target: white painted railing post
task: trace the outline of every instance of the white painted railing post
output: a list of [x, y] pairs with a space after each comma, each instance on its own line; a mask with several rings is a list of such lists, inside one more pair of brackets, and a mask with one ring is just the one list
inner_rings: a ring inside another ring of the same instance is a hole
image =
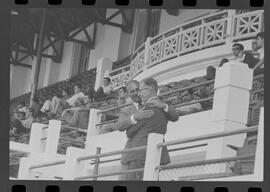
[[95, 90], [99, 89], [98, 88], [103, 86], [103, 81], [105, 72], [107, 71], [111, 71], [112, 69], [112, 63], [114, 63], [110, 60], [112, 59], [106, 58], [100, 58], [97, 62], [96, 75], [95, 86]]
[[101, 121], [101, 114], [99, 114], [97, 113], [101, 111], [97, 109], [90, 109], [89, 120], [87, 134], [85, 150], [89, 153], [87, 154], [92, 154], [94, 155], [96, 151], [96, 136], [98, 135], [98, 131], [96, 127], [96, 124], [99, 124]]
[[31, 158], [27, 157], [22, 157], [20, 160], [18, 175], [18, 179], [22, 180], [26, 180], [31, 179], [30, 176], [30, 171], [29, 167], [31, 166]]
[[[215, 85], [215, 89], [213, 103], [212, 115], [209, 129], [212, 129], [213, 132], [232, 131], [238, 129], [245, 128], [248, 118], [248, 114], [250, 91], [252, 87], [253, 71], [249, 68], [247, 64], [242, 63], [233, 61], [227, 63], [222, 67], [218, 68], [216, 72]], [[237, 153], [228, 147], [226, 146], [229, 144], [234, 145], [239, 147], [243, 145], [246, 134], [240, 134], [242, 135], [237, 135], [215, 139], [211, 139], [208, 143], [206, 154], [206, 159], [221, 158], [226, 157], [233, 156]], [[226, 167], [225, 167], [222, 168], [223, 172]]]
[[33, 123], [31, 127], [30, 137], [29, 146], [30, 155], [32, 156], [37, 154], [44, 153], [45, 149], [45, 142], [40, 139], [45, 136], [44, 132], [46, 131], [43, 129], [46, 125], [38, 123]]
[[81, 149], [73, 147], [68, 147], [67, 150], [66, 156], [66, 160], [64, 165], [64, 169], [63, 180], [74, 180], [75, 177], [84, 175], [86, 171], [85, 168], [85, 161], [81, 162], [77, 161], [78, 157], [79, 157], [85, 153], [83, 149]]
[[143, 70], [146, 70], [150, 64], [149, 61], [150, 63], [149, 59], [150, 51], [150, 45], [151, 37], [147, 37], [146, 41], [145, 42], [145, 52], [144, 63]]
[[46, 142], [45, 153], [47, 159], [52, 157], [56, 155], [57, 154], [57, 150], [59, 141], [61, 126], [61, 121], [57, 120], [50, 120], [48, 129]]
[[257, 141], [256, 151], [255, 155], [255, 159], [254, 174], [253, 173], [254, 180], [259, 181], [263, 181], [264, 179], [264, 142], [264, 107], [262, 107], [260, 111], [260, 116], [258, 128]]
[[154, 181], [158, 180], [159, 174], [159, 169], [156, 168], [159, 166], [160, 166], [161, 154], [162, 148], [157, 146], [158, 144], [163, 142], [163, 140], [164, 136], [161, 134], [151, 133], [153, 134], [149, 134], [148, 139], [147, 145], [146, 158], [145, 163], [143, 180], [146, 181]]
[[226, 43], [232, 43], [232, 41], [234, 33], [234, 29], [235, 23], [234, 18], [236, 11], [234, 10], [228, 10], [227, 22], [227, 26], [225, 34], [226, 36]]

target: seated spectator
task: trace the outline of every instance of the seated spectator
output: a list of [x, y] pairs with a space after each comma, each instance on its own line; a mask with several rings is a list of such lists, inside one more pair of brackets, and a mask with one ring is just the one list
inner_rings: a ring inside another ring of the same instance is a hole
[[243, 45], [239, 43], [234, 43], [232, 47], [232, 51], [234, 56], [234, 60], [237, 61], [248, 64], [249, 68], [253, 68], [259, 60], [254, 57], [251, 53], [247, 52], [244, 51], [244, 47]]
[[92, 88], [88, 90], [88, 95], [91, 97], [89, 98], [93, 98], [93, 100], [97, 101], [104, 98], [105, 97], [109, 95], [111, 95], [113, 89], [112, 86], [111, 81], [109, 77], [105, 77], [103, 81], [103, 87], [99, 87], [97, 91], [95, 92], [96, 91]]
[[34, 120], [33, 115], [33, 111], [34, 113], [33, 109], [29, 108], [27, 108], [27, 112], [25, 116], [25, 119], [23, 120], [21, 120], [23, 127], [30, 129], [31, 129], [31, 126]]
[[[200, 97], [201, 98], [205, 98], [211, 95], [213, 95], [214, 89], [214, 83], [210, 83], [212, 84], [203, 85], [196, 88], [198, 89], [194, 92], [194, 95], [196, 95]], [[206, 71], [206, 75], [204, 77], [206, 81], [214, 80], [215, 78], [216, 71], [215, 67], [211, 66], [208, 66]]]
[[126, 87], [121, 87], [118, 92], [118, 99], [117, 103], [120, 105], [124, 105], [126, 103], [127, 93]]
[[81, 128], [85, 129], [88, 127], [89, 113], [91, 103], [88, 95], [83, 96], [85, 97], [79, 99], [75, 102], [75, 106], [71, 108], [65, 109], [62, 114], [62, 118], [64, 125], [65, 123], [69, 126]]
[[[196, 103], [187, 105], [184, 106], [176, 107], [177, 111], [178, 111], [179, 115], [184, 115], [197, 112], [202, 110], [202, 107], [200, 103]], [[182, 101], [182, 103], [188, 103], [194, 100], [195, 98], [194, 94], [193, 89], [187, 89], [189, 90], [185, 90], [180, 96], [180, 97]]]
[[15, 111], [16, 113], [16, 111], [23, 112], [25, 113], [26, 111], [26, 105], [24, 101], [21, 101], [16, 108]]
[[10, 130], [10, 136], [14, 136], [16, 139], [21, 135], [25, 133], [29, 132], [29, 130], [23, 126], [22, 121], [25, 120], [25, 113], [23, 112], [18, 112], [20, 111], [16, 112], [15, 112], [13, 117], [11, 117]]
[[260, 55], [259, 50], [260, 49], [257, 43], [257, 38], [256, 38], [252, 40], [252, 51], [251, 52], [255, 58], [260, 59]]
[[226, 58], [222, 58], [218, 67], [221, 67], [226, 63], [230, 61]]
[[48, 113], [52, 111], [53, 106], [52, 101], [48, 99], [48, 100], [45, 101], [42, 106], [40, 111], [43, 113]]
[[68, 108], [75, 107], [76, 103], [77, 100], [84, 97], [84, 93], [82, 92], [81, 91], [81, 86], [79, 85], [75, 85], [74, 88], [74, 95], [71, 97], [67, 99], [66, 97], [60, 99], [56, 101], [56, 105], [53, 111], [52, 112], [53, 116], [58, 115], [56, 114], [61, 115], [61, 114], [63, 110]]
[[253, 67], [254, 71], [254, 75], [255, 75], [259, 74], [264, 73], [264, 65], [263, 67], [264, 61], [264, 32], [261, 32], [257, 34], [256, 38], [257, 44], [259, 55], [259, 60], [255, 66]]

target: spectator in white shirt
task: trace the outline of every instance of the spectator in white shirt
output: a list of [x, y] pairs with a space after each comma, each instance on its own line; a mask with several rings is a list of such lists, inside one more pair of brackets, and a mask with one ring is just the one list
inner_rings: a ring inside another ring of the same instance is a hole
[[113, 88], [111, 83], [111, 79], [108, 77], [104, 77], [103, 82], [104, 85], [101, 88], [100, 86], [96, 92], [95, 91], [93, 88], [88, 90], [88, 95], [93, 95], [94, 100], [96, 101], [102, 99], [107, 96], [111, 95]]
[[79, 85], [75, 85], [74, 88], [74, 95], [68, 99], [62, 99], [58, 100], [55, 108], [53, 112], [54, 115], [58, 114], [62, 114], [60, 113], [65, 109], [72, 107], [74, 107], [76, 102], [76, 100], [80, 99], [84, 97], [84, 93], [82, 92], [81, 91], [81, 86]]

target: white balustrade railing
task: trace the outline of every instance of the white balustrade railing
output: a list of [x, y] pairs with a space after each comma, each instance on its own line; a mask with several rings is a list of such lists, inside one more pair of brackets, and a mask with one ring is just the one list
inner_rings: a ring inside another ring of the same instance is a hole
[[114, 91], [115, 90], [126, 84], [129, 81], [130, 77], [129, 79], [130, 71], [130, 66], [126, 66], [115, 70], [110, 73], [112, 83], [113, 87]]
[[202, 49], [223, 44], [227, 42], [242, 40], [254, 37], [258, 32], [262, 31], [264, 26], [263, 21], [263, 12], [262, 10], [247, 12], [236, 12], [233, 10], [225, 10], [201, 17], [178, 26], [154, 37], [150, 38], [135, 51], [131, 58], [130, 71], [126, 70], [123, 75], [118, 74], [113, 75], [118, 69], [111, 72], [111, 76], [115, 85], [113, 85], [115, 89], [125, 85], [127, 81], [131, 79], [144, 70], [164, 61], [175, 57]]

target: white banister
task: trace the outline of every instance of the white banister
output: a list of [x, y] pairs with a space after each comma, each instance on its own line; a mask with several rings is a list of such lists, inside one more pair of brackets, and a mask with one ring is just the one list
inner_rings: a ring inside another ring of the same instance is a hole
[[89, 120], [87, 134], [85, 149], [88, 153], [89, 154], [95, 154], [96, 148], [96, 139], [98, 135], [98, 131], [96, 125], [100, 123], [101, 123], [101, 114], [99, 114], [100, 110], [96, 109], [92, 108], [94, 109], [90, 109]]
[[65, 180], [72, 180], [79, 175], [83, 175], [85, 172], [85, 162], [80, 161], [82, 162], [77, 161], [78, 157], [79, 157], [86, 152], [82, 149], [77, 148], [73, 147], [68, 147], [67, 150], [66, 156], [66, 160], [64, 165], [63, 178]]
[[255, 157], [254, 174], [254, 180], [259, 181], [263, 181], [264, 179], [264, 142], [264, 108], [263, 106], [260, 110], [260, 116], [258, 128], [257, 139], [257, 143]]
[[99, 89], [98, 88], [103, 86], [103, 81], [105, 72], [107, 71], [111, 71], [112, 69], [112, 63], [114, 63], [110, 60], [112, 59], [106, 58], [100, 58], [97, 63], [96, 74], [95, 86], [95, 90]]
[[50, 120], [49, 122], [49, 126], [47, 134], [46, 143], [45, 152], [47, 160], [48, 159], [56, 155], [57, 154], [57, 150], [59, 141], [61, 126], [61, 121], [57, 120]]
[[151, 37], [147, 37], [145, 44], [145, 50], [144, 63], [143, 70], [145, 70], [149, 65], [149, 55], [150, 45]]
[[156, 168], [160, 165], [161, 158], [161, 155], [162, 147], [158, 147], [158, 143], [162, 143], [164, 136], [161, 134], [151, 133], [153, 134], [149, 134], [147, 144], [146, 158], [145, 162], [143, 180], [146, 181], [157, 181], [158, 179], [159, 173], [159, 169]]
[[30, 137], [29, 146], [30, 156], [42, 153], [45, 151], [45, 145], [46, 141], [44, 142], [41, 138], [45, 136], [44, 132], [46, 131], [43, 129], [46, 125], [38, 123], [33, 123], [31, 127]]

